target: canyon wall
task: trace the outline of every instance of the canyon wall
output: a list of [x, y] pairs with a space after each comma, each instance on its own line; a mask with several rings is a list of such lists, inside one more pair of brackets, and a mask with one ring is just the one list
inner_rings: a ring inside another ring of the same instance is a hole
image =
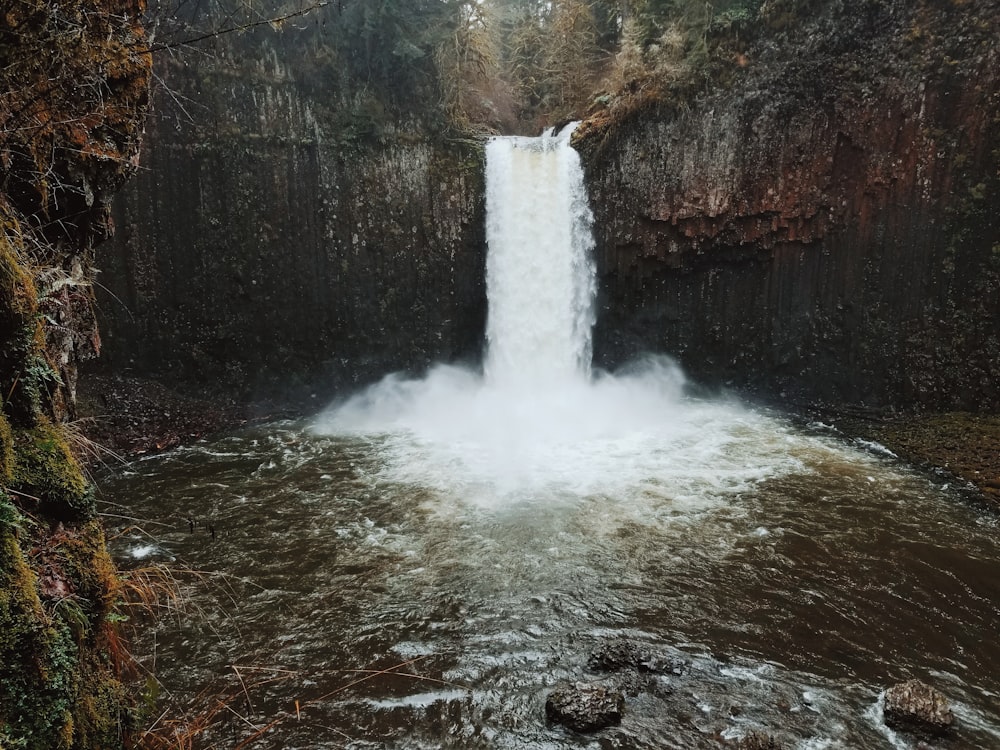
[[140, 174], [115, 204], [117, 238], [102, 259], [101, 313], [105, 368], [228, 393], [245, 400], [317, 400], [396, 370], [419, 370], [436, 361], [478, 359], [485, 318], [483, 156], [481, 143], [448, 139], [414, 114], [393, 115], [336, 74], [338, 50], [324, 44], [320, 32], [264, 29], [220, 39], [192, 54], [159, 57], [155, 70], [160, 82]]
[[[882, 0], [771, 0], [735, 25], [705, 29], [710, 58], [658, 93], [591, 116], [577, 132], [596, 218], [600, 299], [595, 349], [598, 366], [612, 367], [644, 351], [673, 353], [696, 379], [791, 404], [823, 403], [862, 408], [996, 409], [1000, 401], [1000, 222], [996, 208], [1000, 158], [998, 0], [897, 2]], [[482, 144], [452, 139], [428, 122], [437, 106], [431, 98], [391, 113], [338, 71], [337, 49], [318, 32], [264, 28], [190, 52], [159, 56], [160, 89], [142, 173], [115, 206], [119, 236], [101, 260], [105, 368], [226, 391], [246, 399], [330, 394], [399, 369], [419, 370], [434, 361], [478, 358], [485, 318]]]
[[595, 347], [599, 363], [610, 367], [642, 351], [672, 352], [695, 378], [787, 403], [827, 403], [840, 406], [996, 410], [1000, 405], [1000, 3], [835, 1], [814, 7], [788, 0], [765, 3], [756, 26], [723, 40], [705, 81], [681, 95], [636, 103], [622, 114], [599, 113], [578, 130], [576, 142], [585, 157], [597, 228], [600, 301]]

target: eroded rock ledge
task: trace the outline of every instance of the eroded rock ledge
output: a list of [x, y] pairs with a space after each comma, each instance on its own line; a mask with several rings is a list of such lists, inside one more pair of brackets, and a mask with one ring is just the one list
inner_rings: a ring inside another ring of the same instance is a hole
[[999, 3], [879, 2], [872, 0], [829, 0], [821, 4], [783, 0], [766, 3], [753, 27], [723, 44], [704, 84], [632, 109], [623, 117], [597, 116], [578, 131], [596, 217], [601, 298], [595, 346], [600, 363], [611, 366], [643, 350], [675, 352], [694, 376], [788, 401], [986, 411], [1000, 408], [1000, 305], [1000, 220], [993, 208], [1000, 183], [1000, 7]]

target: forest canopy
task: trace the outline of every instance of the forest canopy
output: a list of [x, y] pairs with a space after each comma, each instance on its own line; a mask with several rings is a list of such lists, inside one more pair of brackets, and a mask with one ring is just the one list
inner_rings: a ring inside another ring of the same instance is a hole
[[535, 132], [543, 125], [583, 115], [622, 92], [659, 90], [674, 81], [688, 78], [710, 58], [709, 37], [712, 30], [747, 23], [758, 16], [759, 0], [370, 0], [162, 0], [150, 3], [150, 26], [160, 47], [181, 51], [191, 38], [201, 41], [235, 30], [267, 26], [284, 35], [291, 30], [310, 51], [304, 75], [312, 75], [316, 86], [334, 87], [352, 97], [355, 121], [415, 113], [426, 122], [466, 132]]

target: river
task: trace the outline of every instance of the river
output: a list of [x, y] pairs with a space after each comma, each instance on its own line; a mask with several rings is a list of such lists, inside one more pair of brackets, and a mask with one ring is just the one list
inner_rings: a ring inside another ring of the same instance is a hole
[[[802, 424], [731, 398], [700, 396], [667, 357], [649, 356], [614, 374], [590, 371], [594, 292], [587, 204], [568, 133], [538, 139], [495, 139], [488, 148], [490, 321], [482, 370], [440, 366], [417, 378], [394, 375], [308, 419], [258, 426], [132, 462], [99, 482], [107, 508], [138, 520], [114, 541], [124, 568], [160, 563], [199, 572], [181, 575], [187, 603], [139, 634], [135, 653], [160, 684], [160, 700], [176, 718], [187, 704], [219, 721], [200, 737], [202, 747], [303, 748], [720, 748], [757, 729], [795, 748], [910, 748], [916, 741], [884, 726], [878, 706], [883, 689], [906, 678], [925, 679], [952, 699], [958, 726], [945, 747], [1000, 748], [1000, 547], [996, 520], [944, 480], [909, 468], [877, 444], [852, 442], [825, 423]], [[627, 692], [623, 723], [593, 735], [580, 735], [547, 723], [543, 704], [553, 685], [576, 680], [616, 680]], [[597, 673], [587, 665], [591, 653], [623, 640], [656, 653], [659, 666], [653, 673]]]

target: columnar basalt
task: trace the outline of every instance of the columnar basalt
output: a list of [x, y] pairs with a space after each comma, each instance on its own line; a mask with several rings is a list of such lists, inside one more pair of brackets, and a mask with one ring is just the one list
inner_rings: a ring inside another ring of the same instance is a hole
[[584, 152], [596, 218], [601, 297], [595, 345], [600, 362], [613, 365], [643, 350], [674, 352], [698, 378], [790, 401], [871, 406], [994, 409], [1000, 406], [1000, 225], [993, 207], [1000, 183], [1000, 6], [996, 3], [892, 3], [863, 0], [836, 0], [816, 5], [786, 1], [766, 3], [752, 32], [719, 46], [733, 55], [715, 63], [708, 84], [648, 105], [616, 120], [600, 114], [578, 130], [578, 145]]
[[339, 22], [333, 5], [309, 17], [309, 29], [265, 30], [217, 39], [198, 54], [197, 65], [185, 65], [185, 54], [160, 60], [158, 74], [164, 84], [157, 115], [151, 119], [142, 172], [116, 203], [117, 238], [104, 266], [102, 306], [106, 367], [197, 389], [223, 391], [245, 400], [276, 399], [322, 403], [323, 397], [395, 370], [419, 370], [436, 361], [478, 358], [485, 315], [485, 258], [482, 143], [451, 139], [426, 121], [434, 112], [388, 113], [366, 95], [364, 81], [344, 81], [338, 72], [344, 50], [315, 30]]

